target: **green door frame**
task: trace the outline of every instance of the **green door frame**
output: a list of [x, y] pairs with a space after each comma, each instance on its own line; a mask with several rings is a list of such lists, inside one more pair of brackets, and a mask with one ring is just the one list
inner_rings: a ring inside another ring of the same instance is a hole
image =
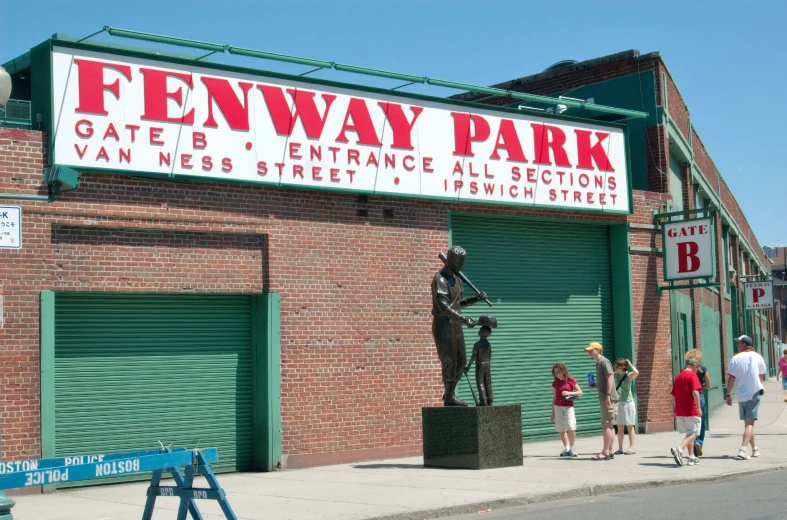
[[[252, 306], [252, 350], [253, 398], [252, 403], [253, 425], [253, 468], [257, 471], [269, 471], [281, 465], [281, 403], [280, 388], [281, 384], [280, 325], [280, 295], [276, 293], [250, 294]], [[56, 291], [41, 291], [40, 296], [41, 431], [41, 458], [55, 458], [55, 311]], [[54, 491], [55, 486], [44, 486], [44, 492]]]

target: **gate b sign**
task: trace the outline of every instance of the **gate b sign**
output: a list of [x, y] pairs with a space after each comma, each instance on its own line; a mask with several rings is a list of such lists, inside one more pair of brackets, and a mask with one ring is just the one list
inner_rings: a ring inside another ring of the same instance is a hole
[[746, 310], [773, 309], [773, 286], [772, 282], [751, 282], [747, 283], [744, 283], [745, 295], [745, 306]]
[[714, 277], [714, 248], [712, 219], [708, 218], [663, 223], [662, 228], [664, 267], [664, 280], [669, 281]]

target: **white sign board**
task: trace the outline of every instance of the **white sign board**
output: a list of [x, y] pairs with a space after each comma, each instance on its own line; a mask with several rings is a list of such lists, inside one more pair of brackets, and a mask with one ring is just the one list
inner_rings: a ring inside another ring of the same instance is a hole
[[60, 47], [53, 48], [54, 154], [56, 164], [79, 168], [126, 172], [139, 172], [286, 187], [307, 188], [438, 199], [595, 211], [629, 213], [629, 193], [625, 134], [623, 128], [540, 116], [527, 111], [511, 112], [471, 107], [450, 102], [395, 95], [365, 89], [270, 77], [257, 74]]
[[713, 234], [712, 219], [704, 218], [664, 223], [662, 228], [664, 268], [664, 279], [668, 281], [703, 278], [708, 278], [714, 276], [713, 247]]
[[17, 206], [0, 206], [0, 248], [6, 248], [17, 249], [21, 248], [21, 233], [22, 215], [21, 208]]
[[774, 309], [773, 290], [773, 282], [744, 282], [745, 298], [745, 310], [770, 309]]

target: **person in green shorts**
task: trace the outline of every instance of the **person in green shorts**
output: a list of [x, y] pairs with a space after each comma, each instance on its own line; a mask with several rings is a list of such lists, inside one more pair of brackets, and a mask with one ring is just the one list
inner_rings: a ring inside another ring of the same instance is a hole
[[[630, 455], [636, 453], [635, 445], [636, 431], [636, 407], [632, 390], [632, 382], [638, 377], [639, 373], [635, 366], [629, 360], [621, 358], [616, 361], [614, 365], [614, 380], [619, 396], [618, 410], [616, 423], [617, 428], [619, 450], [614, 453]], [[628, 428], [629, 436], [629, 449], [624, 452], [623, 448], [625, 432]]]

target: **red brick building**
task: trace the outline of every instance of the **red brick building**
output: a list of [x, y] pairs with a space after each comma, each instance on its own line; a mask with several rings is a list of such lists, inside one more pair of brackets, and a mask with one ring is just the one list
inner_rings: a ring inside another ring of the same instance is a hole
[[[206, 162], [200, 137], [188, 136], [194, 155], [165, 149], [167, 129], [109, 130], [113, 111], [129, 110], [130, 62], [152, 83], [158, 67], [203, 67], [203, 62], [62, 39], [49, 41], [5, 65], [14, 80], [13, 98], [30, 103], [31, 117], [6, 121], [0, 132], [0, 196], [22, 210], [22, 248], [0, 250], [3, 298], [1, 399], [3, 460], [150, 448], [161, 442], [190, 446], [217, 445], [226, 470], [263, 470], [420, 453], [420, 407], [440, 405], [440, 371], [431, 336], [429, 281], [441, 264], [436, 254], [454, 244], [467, 248], [466, 275], [496, 303], [492, 309], [473, 307], [469, 314], [494, 313], [502, 325], [492, 336], [495, 403], [522, 403], [525, 441], [550, 434], [547, 396], [552, 362], [565, 361], [576, 375], [592, 371], [592, 363], [581, 350], [589, 341], [602, 341], [608, 357], [631, 357], [642, 373], [636, 386], [641, 431], [672, 430], [670, 382], [686, 348], [701, 347], [718, 386], [736, 333], [750, 332], [763, 352], [772, 335], [769, 313], [741, 312], [741, 277], [766, 272], [766, 260], [739, 206], [701, 142], [674, 81], [660, 56], [633, 51], [556, 68], [497, 86], [506, 91], [570, 97], [648, 114], [646, 119], [630, 119], [568, 101], [525, 102], [562, 116], [509, 107], [526, 103], [507, 96], [467, 93], [450, 100], [457, 112], [542, 120], [628, 134], [628, 183], [630, 201], [624, 211], [593, 211], [567, 203], [521, 205], [409, 195], [375, 187], [353, 193], [286, 184], [257, 184], [234, 177], [243, 148], [231, 149], [238, 134], [227, 93], [209, 88], [207, 128], [229, 125], [233, 131]], [[703, 207], [714, 206], [719, 287], [663, 291], [661, 234], [653, 213]], [[187, 76], [163, 78], [163, 105], [139, 104], [147, 122], [161, 109], [174, 129], [188, 125]], [[130, 167], [133, 160], [109, 147], [134, 139], [134, 130], [155, 148], [154, 167]], [[105, 63], [94, 93], [52, 86], [73, 81], [89, 59]], [[353, 177], [345, 164], [341, 171], [292, 169], [292, 181]], [[250, 87], [235, 89], [236, 112], [249, 109], [248, 91], [271, 104], [275, 92]], [[313, 89], [344, 89], [354, 95], [392, 96], [392, 92], [312, 80]], [[478, 180], [482, 195], [491, 173], [463, 163], [450, 179]], [[599, 413], [591, 398], [577, 404], [582, 430], [592, 432]], [[398, 155], [393, 171], [431, 170], [426, 157]], [[219, 70], [289, 85], [295, 77], [215, 66]], [[468, 117], [467, 147], [483, 142], [479, 119], [455, 114], [453, 122]], [[342, 124], [365, 148], [361, 117], [355, 113]], [[256, 163], [256, 176], [291, 174], [282, 158], [282, 166]], [[317, 152], [287, 141], [286, 159]], [[516, 153], [501, 129], [493, 149]], [[402, 97], [429, 107], [443, 101], [422, 96]], [[255, 151], [266, 143], [249, 138], [244, 150]], [[56, 49], [74, 53], [61, 68]], [[711, 404], [721, 400], [721, 386], [711, 390]], [[86, 155], [96, 167], [76, 166]], [[347, 164], [362, 163], [348, 150]], [[525, 195], [506, 185], [506, 196]], [[403, 138], [393, 120], [393, 139]], [[597, 182], [609, 184], [610, 169]], [[601, 152], [591, 157], [600, 170]], [[177, 118], [166, 112], [180, 106]]]

